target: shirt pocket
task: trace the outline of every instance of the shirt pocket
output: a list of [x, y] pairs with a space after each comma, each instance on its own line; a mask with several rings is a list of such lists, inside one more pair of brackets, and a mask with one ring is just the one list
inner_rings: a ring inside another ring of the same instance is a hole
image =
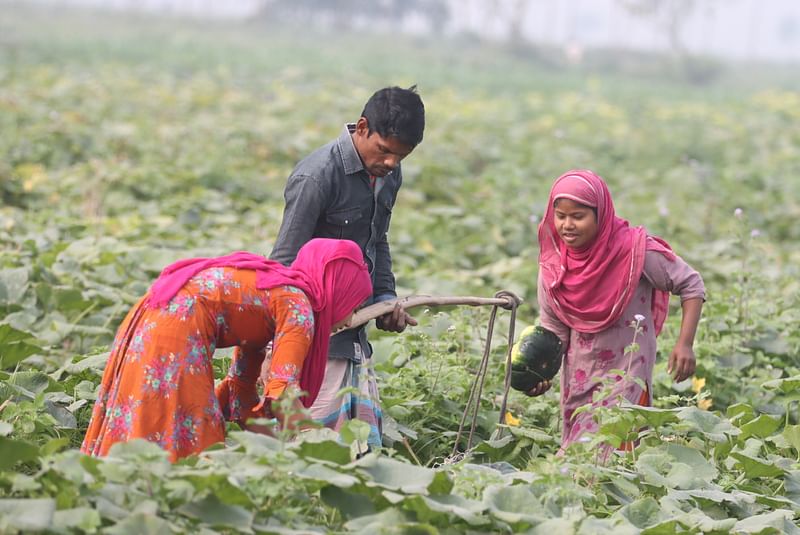
[[362, 212], [361, 208], [357, 207], [328, 213], [325, 216], [325, 224], [327, 237], [342, 239], [349, 239], [353, 240], [356, 236], [358, 227], [362, 222]]

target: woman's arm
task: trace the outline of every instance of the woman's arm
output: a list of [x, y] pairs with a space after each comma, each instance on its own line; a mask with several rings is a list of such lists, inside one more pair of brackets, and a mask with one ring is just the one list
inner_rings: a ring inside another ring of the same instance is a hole
[[703, 298], [688, 298], [682, 302], [682, 318], [680, 332], [677, 342], [670, 355], [667, 368], [668, 373], [672, 374], [675, 382], [681, 382], [694, 374], [696, 367], [696, 360], [693, 348], [694, 339], [699, 321], [703, 304]]
[[[299, 421], [308, 419], [307, 415], [299, 398], [295, 397], [287, 407], [280, 402], [287, 392], [299, 388], [300, 376], [313, 340], [315, 326], [313, 312], [306, 296], [298, 290], [290, 290], [283, 288], [276, 288], [271, 291], [269, 311], [275, 322], [272, 353], [268, 368], [261, 371], [264, 385], [264, 397], [265, 413], [275, 417], [282, 429], [295, 430]], [[269, 429], [264, 426], [248, 426], [249, 430], [270, 434]]]
[[705, 289], [701, 275], [678, 256], [671, 260], [660, 253], [655, 251], [648, 251], [645, 258], [644, 275], [655, 288], [681, 296], [682, 316], [681, 327], [677, 342], [670, 355], [667, 368], [668, 372], [672, 374], [675, 381], [680, 382], [693, 375], [696, 368], [696, 359], [693, 349], [693, 345], [705, 297]]
[[[568, 349], [570, 336], [570, 328], [559, 319], [552, 310], [547, 300], [541, 274], [538, 276], [537, 288], [537, 298], [539, 306], [539, 324], [557, 335], [564, 345], [565, 351]], [[538, 382], [530, 391], [525, 393], [529, 396], [538, 396], [548, 391], [552, 386], [552, 380]]]

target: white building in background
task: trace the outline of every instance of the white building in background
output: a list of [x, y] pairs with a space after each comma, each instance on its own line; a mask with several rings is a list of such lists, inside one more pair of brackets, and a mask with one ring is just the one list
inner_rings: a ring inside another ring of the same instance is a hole
[[[668, 50], [670, 45], [667, 33], [656, 19], [634, 15], [622, 5], [636, 0], [446, 0], [450, 8], [451, 16], [448, 27], [439, 30], [448, 33], [469, 32], [485, 38], [503, 40], [514, 30], [525, 41], [559, 46], [577, 53], [582, 49], [600, 46], [625, 48], [637, 50]], [[790, 61], [800, 62], [800, 0], [695, 0], [689, 16], [680, 24], [679, 39], [688, 52], [733, 59]], [[124, 11], [142, 11], [203, 18], [246, 19], [268, 4], [271, 0], [38, 0], [39, 3], [82, 6]], [[421, 32], [418, 19], [410, 18], [403, 22], [409, 32]], [[685, 0], [665, 0], [678, 3]]]

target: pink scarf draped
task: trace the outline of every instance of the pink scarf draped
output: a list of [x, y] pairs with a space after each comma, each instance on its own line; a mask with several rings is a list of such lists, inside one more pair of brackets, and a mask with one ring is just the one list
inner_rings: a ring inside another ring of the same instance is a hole
[[294, 262], [288, 267], [259, 255], [242, 251], [219, 257], [186, 259], [178, 261], [166, 267], [151, 287], [147, 303], [151, 307], [164, 307], [190, 279], [202, 270], [214, 267], [229, 267], [256, 270], [256, 284], [258, 289], [267, 289], [285, 285], [297, 287], [306, 294], [314, 312], [315, 325], [312, 345], [301, 372], [299, 387], [307, 393], [302, 399], [304, 407], [310, 407], [317, 396], [324, 377], [328, 353], [329, 339], [333, 324], [343, 319], [373, 293], [371, 279], [360, 248], [353, 241], [317, 238], [309, 241], [300, 249]]
[[[642, 274], [646, 250], [656, 250], [670, 259], [676, 258], [669, 245], [659, 238], [648, 236], [644, 227], [631, 227], [627, 220], [617, 217], [609, 189], [601, 177], [588, 170], [572, 170], [559, 177], [552, 187], [545, 215], [538, 229], [540, 272], [543, 280], [546, 297], [554, 312], [563, 323], [579, 332], [594, 333], [603, 331], [618, 321], [632, 299]], [[568, 248], [558, 235], [554, 221], [554, 202], [563, 197], [596, 209], [598, 232], [592, 243], [581, 249]], [[653, 289], [652, 312], [656, 335], [660, 332], [667, 314], [669, 293]]]

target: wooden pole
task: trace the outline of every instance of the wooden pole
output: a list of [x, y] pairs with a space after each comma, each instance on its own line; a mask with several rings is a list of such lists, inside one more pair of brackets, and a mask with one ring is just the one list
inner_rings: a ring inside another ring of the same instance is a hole
[[433, 307], [466, 305], [467, 306], [497, 306], [507, 309], [517, 306], [521, 303], [521, 298], [514, 304], [514, 298], [510, 296], [497, 297], [491, 298], [468, 296], [445, 296], [414, 295], [406, 297], [393, 299], [373, 304], [359, 310], [354, 314], [353, 319], [349, 328], [355, 328], [365, 324], [372, 320], [391, 312], [398, 303], [405, 309], [423, 306]]

